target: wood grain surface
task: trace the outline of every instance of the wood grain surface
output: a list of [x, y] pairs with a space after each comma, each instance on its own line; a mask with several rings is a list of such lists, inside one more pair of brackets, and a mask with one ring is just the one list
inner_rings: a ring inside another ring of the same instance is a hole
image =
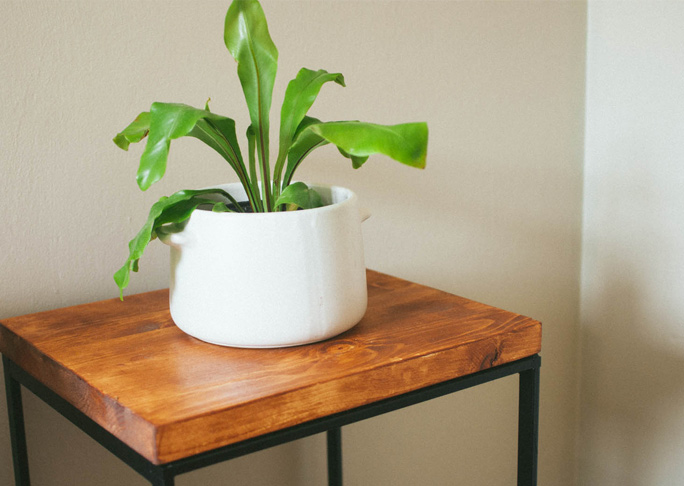
[[369, 307], [364, 319], [355, 327], [336, 338], [310, 345], [277, 349], [238, 349], [207, 344], [185, 334], [174, 325], [168, 310], [168, 290], [163, 290], [104, 301], [6, 319], [0, 323], [0, 351], [117, 437], [157, 465], [236, 442], [536, 354], [541, 350], [541, 323], [532, 319], [373, 271], [368, 271]]

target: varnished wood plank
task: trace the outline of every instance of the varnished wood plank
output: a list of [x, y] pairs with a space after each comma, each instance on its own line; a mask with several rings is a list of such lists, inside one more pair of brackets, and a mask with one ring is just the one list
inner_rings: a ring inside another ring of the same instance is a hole
[[369, 270], [369, 306], [366, 316], [354, 329], [326, 342], [291, 348], [264, 350], [228, 348], [207, 344], [186, 335], [174, 326], [168, 311], [168, 291], [159, 291], [127, 297], [125, 302], [112, 300], [6, 319], [0, 327], [0, 351], [154, 463], [163, 463], [399, 394], [535, 354], [541, 349], [541, 324], [535, 320]]

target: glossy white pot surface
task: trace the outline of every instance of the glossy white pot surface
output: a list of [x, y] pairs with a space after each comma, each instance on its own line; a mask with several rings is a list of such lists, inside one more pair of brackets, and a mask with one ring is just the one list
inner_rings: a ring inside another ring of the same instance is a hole
[[[361, 227], [363, 216], [358, 205], [358, 198], [351, 190], [335, 186], [314, 186], [328, 205], [317, 209], [272, 213], [216, 213], [204, 210], [195, 210], [183, 231], [159, 237], [171, 247], [170, 311], [175, 324], [187, 334], [214, 344], [241, 347], [279, 347], [299, 345], [327, 339], [347, 330], [360, 321], [366, 311], [367, 293]], [[220, 185], [240, 202], [247, 199], [241, 184]]]

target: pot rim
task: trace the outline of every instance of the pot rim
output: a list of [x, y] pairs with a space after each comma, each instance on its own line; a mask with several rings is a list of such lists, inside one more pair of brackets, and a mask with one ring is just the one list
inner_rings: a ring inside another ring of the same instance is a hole
[[[347, 199], [316, 208], [306, 209], [295, 211], [257, 212], [244, 213], [238, 212], [215, 212], [208, 210], [199, 209], [193, 212], [193, 216], [200, 213], [204, 217], [250, 217], [255, 218], [259, 217], [263, 218], [284, 217], [304, 217], [327, 212], [339, 210], [350, 204], [354, 204], [359, 199], [355, 192], [343, 186], [326, 184], [312, 183], [306, 183], [310, 188], [314, 188], [328, 189], [332, 191], [340, 190], [345, 191], [348, 195]], [[232, 182], [205, 187], [204, 189], [221, 188], [231, 193], [230, 189], [236, 188], [244, 192], [244, 188], [240, 182]]]

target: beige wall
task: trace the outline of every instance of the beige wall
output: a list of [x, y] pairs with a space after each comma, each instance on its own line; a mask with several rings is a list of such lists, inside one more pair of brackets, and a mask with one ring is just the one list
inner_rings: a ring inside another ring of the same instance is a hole
[[649, 485], [668, 486], [681, 485], [684, 474], [684, 182], [684, 3], [677, 1], [663, 2], [598, 2], [589, 4], [587, 72], [587, 111], [584, 244], [582, 288], [582, 432], [580, 438], [581, 484], [613, 486]]
[[[427, 171], [419, 172], [378, 157], [356, 172], [332, 150], [321, 151], [304, 166], [301, 175], [307, 179], [346, 185], [356, 190], [374, 216], [365, 223], [366, 255], [370, 267], [538, 318], [544, 322], [540, 457], [540, 485], [574, 485], [578, 378], [577, 372], [586, 6], [580, 2], [263, 2], [279, 49], [281, 66], [274, 104], [278, 107], [286, 84], [301, 66], [343, 71], [349, 87], [326, 86], [312, 112], [323, 119], [355, 118], [386, 123], [427, 119], [431, 132]], [[183, 102], [199, 106], [211, 95], [213, 110], [236, 118], [243, 131], [247, 117], [232, 61], [222, 45], [222, 19], [228, 2], [0, 1], [0, 59], [1, 87], [0, 150], [3, 227], [0, 236], [0, 318], [116, 296], [111, 274], [125, 259], [126, 243], [139, 228], [151, 203], [164, 193], [233, 179], [220, 159], [191, 139], [175, 142], [167, 178], [143, 195], [134, 184], [138, 148], [122, 153], [110, 142], [113, 135], [154, 100]], [[511, 378], [345, 428], [345, 475], [349, 485], [510, 485], [515, 483], [517, 380]], [[36, 485], [141, 485], [146, 483], [30, 395], [26, 403], [32, 472]], [[178, 484], [287, 485], [324, 484], [324, 449], [320, 436], [180, 477]], [[137, 292], [167, 286], [167, 249], [155, 244], [145, 256], [129, 290]], [[11, 466], [4, 400], [0, 398], [0, 484], [10, 484]]]

